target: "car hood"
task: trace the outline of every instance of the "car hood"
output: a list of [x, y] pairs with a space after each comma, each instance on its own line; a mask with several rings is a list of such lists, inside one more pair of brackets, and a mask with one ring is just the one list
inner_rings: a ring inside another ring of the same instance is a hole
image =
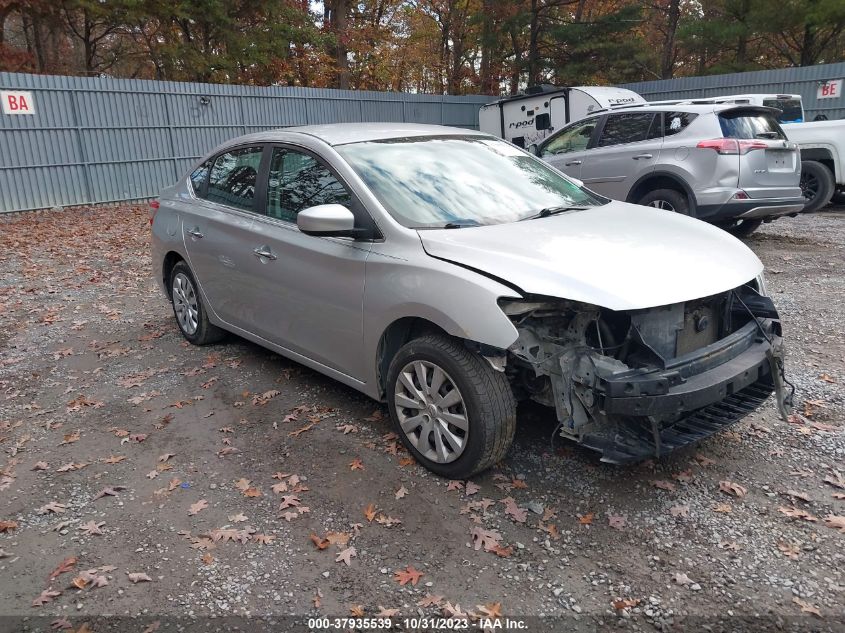
[[755, 278], [764, 269], [758, 257], [741, 242], [721, 229], [698, 220], [666, 211], [619, 202], [612, 202], [600, 207], [514, 223], [458, 229], [419, 230], [419, 235], [425, 250], [429, 255], [480, 271], [517, 287], [525, 293], [570, 299], [616, 310], [631, 310], [671, 304], [712, 295], [734, 288]]

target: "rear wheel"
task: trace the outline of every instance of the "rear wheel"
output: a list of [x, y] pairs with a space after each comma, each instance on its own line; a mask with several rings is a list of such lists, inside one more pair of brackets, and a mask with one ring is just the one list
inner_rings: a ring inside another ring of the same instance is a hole
[[753, 219], [749, 220], [739, 220], [732, 225], [721, 227], [726, 231], [737, 237], [747, 237], [757, 229], [764, 222], [760, 219]]
[[686, 195], [674, 189], [658, 189], [647, 193], [636, 203], [638, 204], [675, 212], [685, 215], [690, 215], [690, 205]]
[[415, 458], [428, 469], [439, 475], [453, 479], [467, 478], [488, 468], [505, 457], [515, 432], [515, 403], [509, 382], [503, 373], [494, 370], [486, 360], [470, 351], [461, 341], [440, 335], [428, 335], [411, 341], [402, 347], [393, 359], [388, 372], [387, 389], [390, 416], [397, 433]]
[[804, 212], [814, 212], [827, 205], [834, 193], [835, 185], [832, 173], [823, 164], [816, 161], [802, 161], [802, 168], [800, 180], [800, 185], [805, 201]]
[[173, 267], [170, 278], [170, 293], [175, 317], [181, 332], [188, 341], [196, 345], [207, 345], [221, 340], [225, 334], [223, 330], [210, 323], [194, 277], [189, 267], [184, 261], [180, 261]]

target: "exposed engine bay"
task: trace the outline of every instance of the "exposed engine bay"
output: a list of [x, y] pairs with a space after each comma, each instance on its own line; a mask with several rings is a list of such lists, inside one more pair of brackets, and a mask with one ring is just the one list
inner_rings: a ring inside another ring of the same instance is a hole
[[518, 329], [519, 337], [509, 349], [504, 367], [518, 399], [530, 399], [555, 409], [561, 435], [602, 452], [602, 461], [625, 463], [660, 455], [703, 438], [741, 419], [759, 406], [776, 390], [782, 415], [786, 415], [787, 398], [783, 387], [783, 355], [780, 320], [772, 302], [753, 282], [717, 295], [661, 307], [621, 312], [575, 302], [537, 297], [519, 301], [502, 301], [502, 308]]

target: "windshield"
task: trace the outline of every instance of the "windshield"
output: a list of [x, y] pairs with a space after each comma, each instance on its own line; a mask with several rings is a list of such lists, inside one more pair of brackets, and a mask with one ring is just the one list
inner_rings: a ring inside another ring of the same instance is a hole
[[782, 123], [801, 122], [803, 121], [802, 103], [800, 99], [790, 98], [785, 98], [781, 99], [764, 99], [763, 104], [765, 106], [779, 109], [781, 112], [777, 117], [778, 121]]
[[433, 228], [454, 225], [470, 226], [506, 223], [516, 221], [550, 207], [593, 206], [604, 204], [605, 200], [579, 187], [539, 160], [506, 142], [491, 138], [474, 136], [418, 137], [351, 144], [335, 147], [365, 182], [389, 213], [400, 223], [411, 228]]

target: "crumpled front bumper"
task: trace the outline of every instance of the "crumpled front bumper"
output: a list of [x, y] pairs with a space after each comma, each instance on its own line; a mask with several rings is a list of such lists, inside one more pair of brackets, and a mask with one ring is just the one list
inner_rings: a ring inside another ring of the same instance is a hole
[[680, 447], [700, 440], [738, 421], [759, 407], [774, 391], [778, 391], [779, 404], [784, 403], [779, 371], [783, 364], [783, 347], [779, 327], [772, 322], [763, 321], [762, 326], [767, 332], [765, 337], [755, 323], [751, 323], [724, 339], [673, 361], [665, 367], [648, 371], [638, 370], [603, 372], [601, 366], [596, 367], [596, 384], [593, 391], [598, 409], [606, 416], [617, 421], [615, 434], [585, 435], [583, 443], [603, 452], [602, 460], [617, 463], [630, 462], [661, 455]]

